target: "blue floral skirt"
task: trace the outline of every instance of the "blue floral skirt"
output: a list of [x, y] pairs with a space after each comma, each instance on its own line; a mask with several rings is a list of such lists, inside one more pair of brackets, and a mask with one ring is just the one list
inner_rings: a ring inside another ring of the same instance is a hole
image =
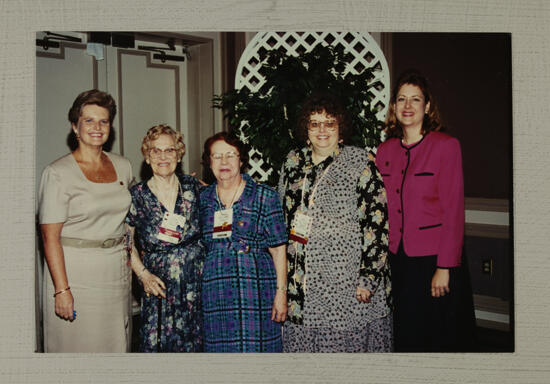
[[159, 277], [166, 284], [166, 299], [142, 295], [140, 338], [140, 352], [198, 352], [202, 351], [203, 336], [202, 331], [201, 294], [202, 248], [197, 246], [188, 246], [184, 253], [178, 252], [170, 253], [162, 252], [145, 255], [144, 263], [148, 270]]

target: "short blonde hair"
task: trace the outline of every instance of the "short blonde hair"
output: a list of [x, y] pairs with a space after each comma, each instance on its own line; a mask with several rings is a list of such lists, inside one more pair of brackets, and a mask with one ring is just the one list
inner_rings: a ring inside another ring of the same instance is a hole
[[175, 143], [175, 147], [177, 152], [177, 156], [178, 160], [182, 158], [185, 152], [185, 145], [183, 139], [183, 135], [169, 126], [164, 124], [160, 124], [152, 127], [148, 130], [145, 136], [142, 141], [141, 151], [145, 159], [147, 159], [149, 152], [152, 147], [151, 142], [157, 139], [162, 135], [168, 135], [172, 137]]

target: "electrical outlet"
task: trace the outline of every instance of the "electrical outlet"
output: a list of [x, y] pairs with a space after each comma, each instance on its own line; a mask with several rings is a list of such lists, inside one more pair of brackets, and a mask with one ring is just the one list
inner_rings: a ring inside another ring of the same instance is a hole
[[482, 261], [482, 273], [492, 275], [493, 269], [493, 259], [486, 259]]

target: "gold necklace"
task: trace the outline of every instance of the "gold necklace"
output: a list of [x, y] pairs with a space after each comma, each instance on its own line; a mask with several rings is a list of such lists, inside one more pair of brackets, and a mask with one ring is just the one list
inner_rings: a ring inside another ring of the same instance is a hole
[[240, 189], [244, 180], [241, 177], [241, 180], [238, 185], [233, 195], [230, 205], [228, 206], [224, 203], [219, 192], [219, 185], [216, 186], [216, 190], [218, 197], [223, 205], [227, 208], [225, 209], [230, 209], [232, 206], [235, 200], [237, 193]]

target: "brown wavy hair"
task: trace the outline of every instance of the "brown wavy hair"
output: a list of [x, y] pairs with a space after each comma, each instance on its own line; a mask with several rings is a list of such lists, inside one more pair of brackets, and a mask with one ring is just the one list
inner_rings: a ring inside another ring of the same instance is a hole
[[324, 110], [327, 115], [333, 116], [338, 121], [339, 137], [341, 139], [345, 142], [349, 139], [351, 132], [351, 125], [345, 108], [337, 96], [335, 96], [326, 92], [319, 92], [313, 94], [306, 100], [302, 106], [295, 134], [296, 140], [302, 144], [307, 143], [308, 137], [308, 126], [311, 114], [316, 113], [322, 113]]
[[160, 124], [152, 127], [148, 130], [145, 136], [142, 141], [141, 151], [145, 159], [147, 159], [149, 155], [149, 152], [152, 147], [151, 142], [157, 139], [164, 134], [172, 137], [174, 141], [178, 160], [182, 158], [185, 152], [185, 146], [182, 134], [169, 126], [165, 124]]
[[74, 101], [73, 104], [68, 113], [68, 119], [71, 123], [76, 125], [81, 114], [84, 106], [89, 105], [96, 105], [107, 109], [109, 113], [109, 120], [111, 127], [116, 115], [117, 110], [115, 101], [111, 95], [105, 92], [94, 89], [86, 91], [79, 94]]
[[396, 117], [395, 108], [397, 94], [403, 85], [408, 84], [417, 86], [422, 92], [425, 99], [425, 103], [430, 103], [429, 110], [424, 116], [421, 133], [424, 135], [431, 131], [440, 131], [444, 130], [441, 120], [439, 110], [434, 100], [429, 87], [429, 83], [426, 77], [416, 70], [408, 70], [400, 75], [393, 89], [385, 123], [387, 138], [397, 137], [398, 138], [403, 138], [403, 130]]

